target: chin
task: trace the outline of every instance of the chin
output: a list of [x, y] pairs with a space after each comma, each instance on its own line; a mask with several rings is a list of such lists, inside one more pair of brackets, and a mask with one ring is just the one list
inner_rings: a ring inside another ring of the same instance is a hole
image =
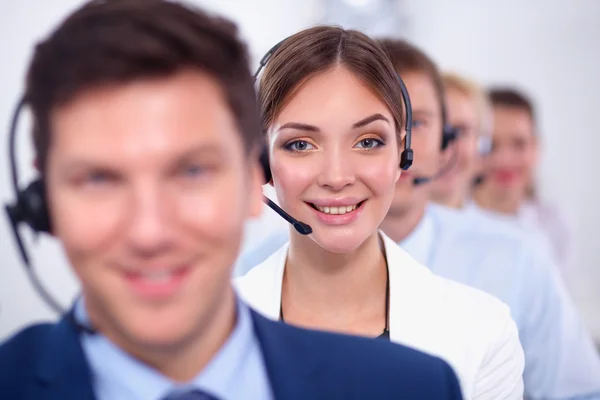
[[365, 233], [357, 232], [358, 230], [362, 231], [362, 229], [356, 229], [356, 227], [337, 227], [334, 229], [320, 229], [312, 234], [312, 240], [325, 250], [332, 253], [339, 254], [349, 254], [355, 251], [371, 236], [372, 232]]
[[133, 307], [127, 310], [121, 309], [118, 315], [114, 316], [120, 335], [133, 346], [158, 350], [176, 348], [186, 343], [196, 332], [199, 320], [203, 320], [196, 306], [195, 311], [190, 307], [183, 307], [175, 305], [163, 307]]

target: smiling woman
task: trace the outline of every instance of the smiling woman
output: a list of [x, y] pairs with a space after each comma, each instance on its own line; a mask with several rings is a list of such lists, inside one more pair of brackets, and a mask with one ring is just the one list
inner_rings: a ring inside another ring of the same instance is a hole
[[516, 399], [522, 396], [523, 355], [514, 323], [506, 306], [491, 296], [433, 275], [427, 268], [419, 264], [379, 230], [392, 202], [401, 173], [400, 162], [404, 140], [402, 94], [397, 74], [388, 56], [372, 39], [358, 32], [334, 27], [314, 27], [298, 33], [285, 40], [272, 55], [259, 82], [259, 99], [262, 109], [262, 127], [266, 137], [273, 185], [282, 208], [312, 227], [312, 235], [303, 235], [290, 228], [290, 241], [264, 262], [235, 282], [241, 296], [265, 315], [295, 325], [389, 340], [406, 344], [441, 357], [452, 365], [459, 376], [465, 398], [475, 398], [484, 393], [497, 393], [488, 398]]

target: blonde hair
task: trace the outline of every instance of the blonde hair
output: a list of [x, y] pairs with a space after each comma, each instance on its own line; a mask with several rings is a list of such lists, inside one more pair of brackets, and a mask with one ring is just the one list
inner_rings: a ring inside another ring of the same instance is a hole
[[492, 126], [493, 120], [492, 105], [489, 97], [485, 89], [475, 81], [463, 75], [453, 72], [445, 72], [442, 77], [446, 92], [447, 91], [453, 89], [473, 99], [477, 106], [479, 121], [479, 133], [490, 138], [492, 134]]

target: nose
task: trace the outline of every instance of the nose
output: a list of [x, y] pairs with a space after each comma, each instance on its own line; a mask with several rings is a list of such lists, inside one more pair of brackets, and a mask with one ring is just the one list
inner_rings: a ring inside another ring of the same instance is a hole
[[129, 206], [130, 214], [126, 228], [126, 235], [130, 248], [140, 256], [150, 256], [158, 254], [165, 250], [171, 245], [170, 228], [168, 221], [169, 209], [168, 201], [166, 199], [166, 191], [161, 189], [158, 184], [150, 183], [139, 184], [133, 191], [132, 189], [130, 208]]
[[317, 180], [318, 184], [323, 187], [327, 187], [335, 191], [341, 190], [347, 186], [353, 185], [356, 179], [354, 168], [354, 164], [352, 160], [351, 154], [347, 154], [342, 151], [333, 151], [322, 155], [323, 159], [321, 168], [321, 172]]

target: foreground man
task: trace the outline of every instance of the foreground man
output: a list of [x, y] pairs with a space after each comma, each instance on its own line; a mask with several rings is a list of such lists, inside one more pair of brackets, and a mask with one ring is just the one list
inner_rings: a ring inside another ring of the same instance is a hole
[[[82, 296], [59, 323], [30, 326], [0, 346], [0, 399], [90, 399], [109, 400], [132, 399], [283, 399], [418, 398], [461, 399], [457, 378], [445, 362], [398, 345], [300, 329], [265, 320], [238, 300], [230, 284], [231, 268], [239, 251], [245, 220], [261, 213], [261, 172], [258, 162], [258, 148], [261, 141], [253, 84], [248, 68], [247, 53], [231, 23], [171, 2], [155, 0], [93, 1], [71, 15], [51, 36], [37, 47], [29, 69], [25, 99], [35, 115], [34, 137], [41, 178], [45, 184], [51, 232], [60, 241], [81, 284]], [[13, 211], [14, 220], [24, 218]]]

